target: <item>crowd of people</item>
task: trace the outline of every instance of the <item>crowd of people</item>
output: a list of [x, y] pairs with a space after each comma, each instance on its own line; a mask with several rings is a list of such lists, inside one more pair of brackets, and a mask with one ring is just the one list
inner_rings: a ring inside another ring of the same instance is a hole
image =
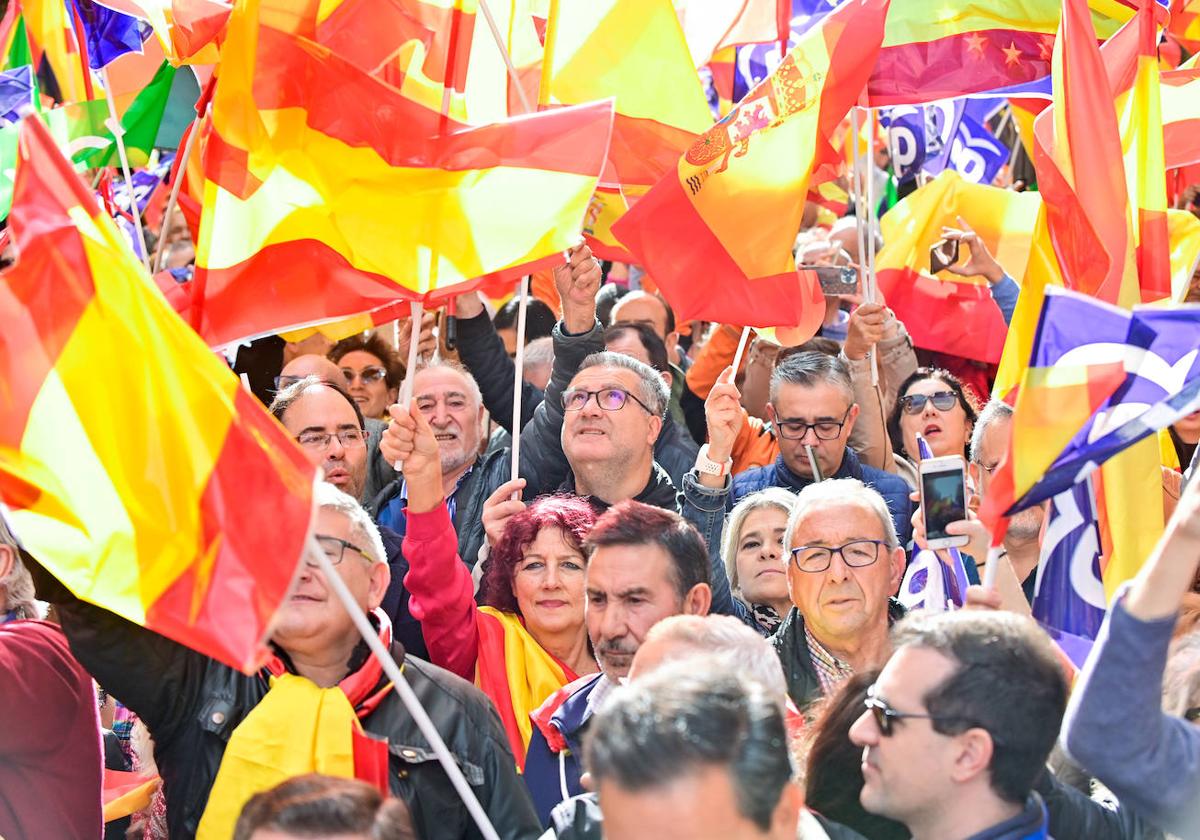
[[[1078, 674], [1030, 613], [1046, 515], [1040, 505], [1011, 518], [993, 587], [982, 586], [990, 536], [975, 516], [1005, 451], [1014, 410], [978, 388], [979, 365], [920, 352], [884, 300], [831, 296], [820, 333], [797, 347], [755, 336], [737, 366], [740, 326], [678, 321], [660, 294], [611, 280], [608, 269], [581, 244], [553, 272], [554, 300], [531, 299], [520, 335], [515, 300], [496, 310], [476, 291], [455, 299], [453, 327], [444, 313], [332, 342], [320, 335], [255, 356], [248, 382], [323, 475], [316, 492], [315, 540], [396, 660], [499, 837], [980, 839], [1200, 837], [1200, 505], [1200, 485], [1163, 466], [1167, 530], [1138, 577], [1117, 594], [1087, 665]], [[273, 623], [267, 667], [248, 676], [73, 596], [0, 523], [0, 764], [0, 835], [4, 838], [464, 838], [485, 836], [313, 556]], [[898, 597], [912, 554], [928, 543], [918, 479], [922, 457], [961, 456], [967, 465], [968, 516], [946, 529], [965, 536], [966, 608], [942, 613], [909, 610]], [[976, 236], [957, 231], [973, 273], [984, 275], [1007, 322], [1016, 287]], [[856, 249], [853, 227], [838, 225], [832, 234], [805, 233], [800, 244], [809, 263]], [[151, 780], [144, 800], [115, 817], [104, 779], [115, 770]], [[1169, 429], [1177, 464], [1195, 469], [1200, 412]], [[414, 370], [401, 362], [411, 340], [419, 346]]]

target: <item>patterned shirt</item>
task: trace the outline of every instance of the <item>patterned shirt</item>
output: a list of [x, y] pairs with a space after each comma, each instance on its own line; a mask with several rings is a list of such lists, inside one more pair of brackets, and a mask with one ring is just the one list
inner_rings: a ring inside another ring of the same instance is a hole
[[806, 642], [809, 652], [811, 661], [822, 688], [822, 692], [827, 696], [832, 694], [837, 687], [854, 673], [850, 665], [835, 656], [817, 640], [806, 624], [805, 629]]

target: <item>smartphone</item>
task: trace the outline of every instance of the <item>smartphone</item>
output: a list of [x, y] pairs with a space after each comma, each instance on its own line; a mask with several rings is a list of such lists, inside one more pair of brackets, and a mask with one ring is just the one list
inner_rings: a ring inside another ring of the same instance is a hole
[[927, 547], [933, 549], [962, 546], [969, 542], [968, 535], [950, 535], [946, 533], [946, 525], [967, 518], [965, 471], [965, 459], [961, 456], [946, 456], [922, 460], [919, 465], [921, 506], [924, 519]]
[[959, 248], [960, 244], [958, 240], [943, 239], [933, 245], [930, 251], [930, 272], [936, 274], [947, 267], [955, 264], [959, 258]]
[[813, 271], [817, 277], [824, 295], [828, 297], [855, 294], [858, 287], [857, 269], [849, 266], [821, 265], [800, 265], [798, 269]]

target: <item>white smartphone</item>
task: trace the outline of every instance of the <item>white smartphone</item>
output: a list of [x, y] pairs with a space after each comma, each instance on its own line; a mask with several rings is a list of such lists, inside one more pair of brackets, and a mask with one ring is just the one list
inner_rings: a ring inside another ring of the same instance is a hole
[[952, 522], [966, 519], [965, 462], [963, 456], [946, 456], [922, 460], [919, 465], [921, 506], [924, 519], [927, 547], [933, 549], [964, 546], [970, 541], [968, 535], [948, 535], [945, 527]]

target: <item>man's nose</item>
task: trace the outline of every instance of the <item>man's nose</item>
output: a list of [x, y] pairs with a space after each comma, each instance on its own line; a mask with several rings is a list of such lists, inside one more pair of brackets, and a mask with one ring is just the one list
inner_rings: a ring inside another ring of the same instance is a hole
[[850, 568], [846, 563], [841, 551], [835, 552], [831, 558], [829, 568], [826, 573], [827, 579], [832, 582], [842, 582], [850, 577]]
[[869, 710], [863, 712], [852, 725], [848, 732], [851, 742], [859, 746], [873, 746], [878, 743], [879, 733]]

